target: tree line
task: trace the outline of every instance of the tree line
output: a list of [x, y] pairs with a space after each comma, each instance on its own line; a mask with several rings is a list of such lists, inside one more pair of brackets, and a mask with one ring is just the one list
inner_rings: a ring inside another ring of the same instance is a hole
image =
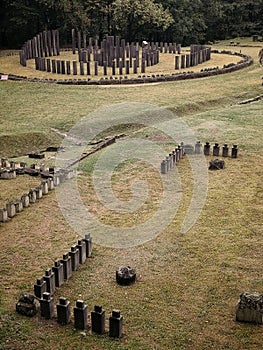
[[61, 36], [61, 40], [64, 45], [71, 42], [70, 34], [72, 27], [85, 33], [89, 36], [101, 39], [107, 35], [118, 35], [130, 42], [143, 40], [175, 42], [187, 45], [194, 43], [204, 43], [215, 40], [228, 39], [239, 36], [263, 35], [263, 0], [241, 0], [237, 1], [229, 0], [15, 0], [0, 0], [2, 12], [0, 31], [0, 48], [19, 48], [24, 42], [43, 30], [59, 29]]

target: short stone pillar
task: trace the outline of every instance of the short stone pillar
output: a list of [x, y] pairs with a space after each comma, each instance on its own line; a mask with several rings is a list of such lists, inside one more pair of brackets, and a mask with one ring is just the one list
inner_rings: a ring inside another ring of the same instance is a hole
[[161, 172], [162, 174], [166, 174], [168, 171], [167, 167], [167, 163], [166, 160], [163, 160], [161, 163]]
[[25, 194], [21, 196], [21, 199], [23, 207], [26, 208], [29, 206], [29, 195], [27, 194]]
[[61, 262], [63, 265], [63, 267], [64, 279], [67, 280], [72, 276], [72, 269], [71, 258], [68, 253], [63, 255], [63, 260], [62, 258]]
[[76, 305], [74, 308], [74, 328], [76, 329], [83, 330], [87, 329], [88, 325], [88, 309], [87, 305], [85, 305], [84, 301], [80, 300], [78, 300], [76, 301]]
[[70, 302], [65, 298], [60, 296], [59, 301], [56, 307], [57, 311], [57, 322], [62, 325], [64, 325], [69, 324], [70, 320]]
[[78, 269], [79, 265], [79, 250], [76, 245], [75, 245], [71, 247], [71, 251], [69, 252], [70, 258], [71, 256], [72, 271], [76, 271]]
[[86, 257], [89, 258], [92, 256], [92, 236], [91, 238], [90, 234], [86, 234], [84, 239], [86, 243]]
[[51, 269], [47, 269], [45, 272], [45, 275], [43, 277], [46, 282], [46, 291], [51, 295], [53, 296], [55, 292], [55, 276]]
[[41, 186], [39, 186], [35, 188], [36, 195], [36, 199], [41, 199], [42, 197], [42, 190]]
[[195, 145], [195, 154], [201, 154], [202, 145], [200, 141], [197, 141]]
[[120, 312], [119, 310], [113, 310], [111, 315], [109, 318], [109, 335], [110, 337], [119, 338], [122, 336], [123, 322], [123, 317]]
[[205, 156], [209, 156], [210, 154], [210, 146], [209, 142], [206, 142], [205, 146], [204, 144], [204, 154]]
[[105, 332], [105, 310], [100, 305], [96, 305], [95, 304], [94, 309], [91, 313], [91, 326], [92, 332], [99, 334], [104, 334]]
[[17, 213], [21, 212], [23, 209], [23, 205], [21, 200], [17, 199], [14, 203], [16, 212]]
[[40, 308], [41, 316], [47, 319], [51, 319], [54, 315], [54, 301], [53, 297], [51, 297], [50, 293], [44, 291], [42, 299], [40, 301]]
[[80, 264], [84, 264], [86, 260], [86, 241], [84, 240], [78, 240], [77, 249], [78, 247], [79, 253], [79, 262]]
[[224, 157], [228, 157], [229, 148], [227, 144], [224, 144], [223, 148], [222, 149], [222, 156]]
[[231, 152], [231, 157], [233, 158], [237, 158], [237, 156], [238, 150], [237, 145], [233, 145]]
[[47, 195], [49, 190], [48, 189], [48, 185], [47, 181], [43, 181], [41, 184], [42, 193], [43, 195]]
[[36, 279], [36, 284], [34, 286], [34, 293], [37, 298], [42, 299], [43, 297], [43, 293], [47, 292], [46, 291], [46, 282], [43, 277]]
[[16, 210], [14, 202], [10, 201], [10, 202], [6, 204], [6, 208], [8, 217], [11, 218], [15, 216], [16, 214]]
[[63, 264], [58, 260], [57, 259], [54, 263], [54, 266], [52, 268], [53, 274], [54, 272], [55, 283], [55, 287], [60, 287], [64, 282], [64, 277]]
[[53, 190], [54, 188], [54, 180], [52, 178], [48, 178], [47, 180], [48, 190]]
[[236, 310], [236, 321], [253, 323], [258, 324], [263, 324], [263, 295], [260, 294], [256, 292], [248, 293], [250, 292], [246, 292], [241, 294], [240, 295]]
[[8, 216], [7, 209], [3, 208], [4, 209], [0, 209], [0, 222], [6, 222], [8, 220]]
[[29, 199], [29, 203], [32, 204], [36, 202], [37, 196], [36, 198], [36, 193], [35, 189], [30, 189], [29, 194], [28, 192]]
[[213, 145], [213, 156], [219, 156], [220, 147], [218, 143], [215, 143], [214, 147]]

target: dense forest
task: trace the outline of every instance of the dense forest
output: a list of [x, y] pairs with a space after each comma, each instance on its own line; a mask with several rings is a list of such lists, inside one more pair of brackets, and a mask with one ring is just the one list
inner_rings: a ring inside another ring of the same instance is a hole
[[129, 41], [139, 41], [143, 40], [176, 42], [185, 45], [192, 43], [203, 43], [214, 40], [231, 38], [238, 36], [263, 35], [263, 0], [137, 0], [15, 0], [0, 0], [2, 10], [0, 32], [0, 48], [19, 48], [25, 41], [41, 31], [51, 29], [59, 29], [62, 43], [66, 45], [70, 40], [70, 33], [72, 28], [86, 32], [88, 36], [102, 38], [106, 35], [119, 35]]

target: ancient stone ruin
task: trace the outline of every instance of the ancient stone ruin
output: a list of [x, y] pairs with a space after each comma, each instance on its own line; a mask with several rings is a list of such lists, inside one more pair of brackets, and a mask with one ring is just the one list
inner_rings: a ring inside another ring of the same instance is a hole
[[257, 324], [263, 324], [263, 295], [256, 292], [246, 292], [241, 294], [237, 305], [236, 314], [236, 321], [252, 323]]

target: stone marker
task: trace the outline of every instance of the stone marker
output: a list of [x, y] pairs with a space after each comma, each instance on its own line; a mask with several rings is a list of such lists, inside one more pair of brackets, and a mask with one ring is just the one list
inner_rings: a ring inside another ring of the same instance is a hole
[[213, 146], [213, 156], [219, 156], [219, 154], [220, 148], [218, 143], [214, 143], [216, 144]]
[[0, 209], [0, 222], [6, 222], [8, 220], [8, 216], [7, 211], [4, 207], [3, 209]]
[[21, 200], [17, 199], [18, 200], [14, 201], [15, 208], [16, 212], [17, 213], [21, 212], [23, 209], [23, 204]]
[[86, 243], [86, 257], [89, 258], [92, 256], [92, 236], [91, 238], [90, 234], [86, 234], [84, 239]]
[[105, 310], [100, 305], [96, 305], [95, 304], [94, 309], [91, 313], [91, 326], [92, 332], [100, 334], [104, 334], [105, 332]]
[[167, 163], [166, 160], [163, 160], [161, 163], [161, 172], [162, 174], [166, 174], [168, 171], [167, 167]]
[[77, 329], [83, 330], [87, 329], [88, 325], [88, 308], [82, 300], [78, 300], [76, 301], [76, 305], [74, 308], [74, 328]]
[[122, 336], [123, 322], [123, 316], [121, 315], [119, 310], [113, 310], [111, 315], [109, 318], [109, 335], [110, 337], [119, 338]]
[[46, 282], [46, 291], [52, 296], [54, 295], [55, 291], [55, 276], [51, 269], [47, 269], [45, 272], [45, 275], [43, 277]]
[[253, 323], [258, 324], [263, 324], [263, 295], [256, 292], [246, 292], [241, 294], [237, 305], [236, 314], [236, 321]]
[[71, 258], [68, 253], [63, 255], [63, 260], [62, 258], [61, 262], [63, 265], [64, 279], [67, 280], [72, 276], [72, 269]]
[[41, 316], [47, 319], [51, 319], [54, 315], [54, 301], [53, 297], [51, 297], [50, 293], [44, 291], [42, 299], [40, 301], [40, 308]]
[[210, 154], [210, 146], [209, 142], [205, 142], [207, 143], [204, 145], [204, 155], [209, 156]]
[[23, 194], [21, 197], [22, 204], [24, 208], [27, 208], [29, 205], [29, 195], [27, 194]]
[[70, 320], [70, 302], [65, 298], [60, 296], [59, 301], [56, 307], [57, 311], [57, 322], [63, 325], [69, 324]]
[[10, 202], [6, 204], [6, 208], [8, 217], [11, 218], [15, 216], [16, 214], [16, 210], [14, 202], [10, 201]]
[[55, 287], [60, 287], [64, 282], [64, 277], [63, 264], [58, 260], [57, 259], [54, 263], [54, 267], [53, 265], [52, 270], [54, 272], [55, 282]]
[[224, 144], [223, 148], [222, 149], [222, 156], [224, 157], [228, 157], [229, 148], [227, 144]]
[[36, 193], [35, 189], [30, 189], [28, 196], [29, 194], [29, 203], [31, 203], [31, 204], [36, 202], [37, 196], [36, 198]]
[[39, 278], [38, 278], [35, 285], [34, 286], [34, 293], [37, 298], [42, 299], [44, 291], [45, 293], [46, 291], [46, 282], [43, 277]]
[[78, 269], [79, 265], [79, 250], [76, 245], [75, 245], [71, 247], [71, 251], [69, 252], [70, 258], [71, 256], [72, 271], [76, 271]]
[[200, 141], [197, 141], [195, 145], [195, 154], [201, 154], [202, 145]]
[[237, 158], [237, 156], [238, 150], [237, 145], [233, 145], [231, 152], [231, 157], [233, 158]]
[[78, 240], [77, 249], [78, 247], [79, 253], [79, 262], [80, 264], [84, 264], [86, 260], [86, 241], [84, 240]]

